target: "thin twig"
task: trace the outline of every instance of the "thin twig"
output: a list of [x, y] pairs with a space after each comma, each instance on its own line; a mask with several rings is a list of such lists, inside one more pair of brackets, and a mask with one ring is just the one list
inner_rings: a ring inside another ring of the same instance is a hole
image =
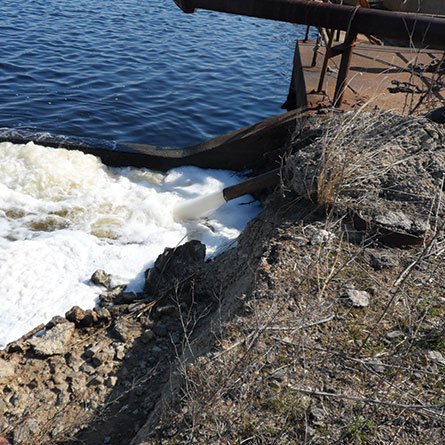
[[[374, 399], [351, 396], [347, 394], [335, 393], [330, 393], [319, 391], [308, 390], [300, 388], [294, 387], [289, 387], [293, 390], [304, 393], [304, 394], [343, 399], [355, 401], [363, 403], [373, 404], [397, 408], [412, 410], [416, 411], [419, 410], [432, 410], [441, 409], [445, 408], [445, 403], [434, 405], [417, 405], [403, 404], [394, 402], [390, 402]], [[441, 417], [445, 417], [443, 414], [436, 412], [432, 412]]]

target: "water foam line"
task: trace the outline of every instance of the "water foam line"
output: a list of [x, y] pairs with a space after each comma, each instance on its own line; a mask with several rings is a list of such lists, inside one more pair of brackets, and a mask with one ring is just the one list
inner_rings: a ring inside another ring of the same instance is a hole
[[264, 188], [276, 185], [280, 180], [280, 168], [279, 168], [263, 174], [226, 188], [220, 191], [207, 196], [197, 198], [186, 202], [176, 207], [173, 211], [174, 215], [179, 218], [185, 220], [189, 220], [198, 219], [203, 216], [206, 216], [228, 201]]

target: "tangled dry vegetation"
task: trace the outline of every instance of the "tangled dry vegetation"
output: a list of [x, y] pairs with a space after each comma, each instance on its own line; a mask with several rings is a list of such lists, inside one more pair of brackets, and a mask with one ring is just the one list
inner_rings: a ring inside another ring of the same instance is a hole
[[8, 375], [0, 374], [0, 433], [14, 444], [97, 443], [145, 445], [164, 444], [443, 444], [445, 412], [443, 381], [445, 366], [445, 233], [444, 220], [445, 130], [430, 121], [388, 113], [334, 113], [301, 120], [283, 160], [282, 187], [267, 197], [262, 211], [248, 226], [234, 248], [205, 263], [204, 247], [198, 240], [164, 251], [148, 274], [144, 292], [137, 295], [106, 290], [101, 302], [108, 315], [96, 325], [84, 324], [80, 308], [68, 320], [58, 316], [47, 329], [71, 329], [72, 336], [60, 354], [39, 354], [25, 338], [1, 353], [2, 364], [10, 364]]
[[[221, 298], [205, 334], [188, 337], [181, 369], [183, 384], [180, 396], [169, 399], [161, 413], [161, 423], [139, 443], [324, 444], [435, 444], [443, 442], [445, 413], [443, 374], [445, 367], [445, 253], [443, 201], [445, 162], [445, 131], [428, 121], [403, 117], [388, 113], [374, 115], [360, 113], [333, 117], [328, 125], [325, 120], [311, 121], [295, 133], [293, 147], [309, 136], [314, 142], [288, 156], [285, 164], [283, 189], [292, 191], [287, 197], [271, 196], [260, 217], [252, 222], [241, 238], [239, 247], [223, 255], [218, 264], [237, 271], [244, 268], [244, 288], [227, 271], [222, 283], [213, 269], [214, 295]], [[416, 247], [405, 245], [406, 237], [396, 246], [386, 246], [380, 236], [383, 230], [415, 237], [422, 242]], [[195, 343], [204, 335], [213, 339], [214, 346], [198, 358]], [[370, 224], [358, 231], [352, 215], [359, 211]], [[373, 222], [382, 230], [374, 231]]]

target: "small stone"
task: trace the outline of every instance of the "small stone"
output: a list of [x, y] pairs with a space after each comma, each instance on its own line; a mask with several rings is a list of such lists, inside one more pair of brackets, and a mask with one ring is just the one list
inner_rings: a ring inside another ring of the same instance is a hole
[[115, 351], [115, 359], [119, 360], [123, 360], [125, 357], [125, 346], [122, 344], [113, 344], [113, 347]]
[[65, 376], [63, 374], [57, 373], [52, 376], [52, 379], [56, 385], [57, 384], [65, 383]]
[[365, 291], [360, 291], [353, 289], [348, 289], [342, 297], [344, 299], [350, 304], [355, 307], [367, 307], [369, 304], [369, 294]]
[[309, 410], [309, 414], [310, 418], [316, 422], [320, 422], [324, 420], [322, 419], [325, 419], [326, 415], [323, 409], [313, 406], [311, 406]]
[[112, 388], [113, 387], [117, 384], [118, 380], [119, 379], [115, 376], [110, 376], [106, 381], [106, 385], [108, 388]]
[[98, 385], [102, 385], [104, 383], [104, 379], [101, 375], [97, 375], [93, 377], [93, 378], [90, 382], [90, 384], [95, 386]]
[[386, 334], [386, 338], [392, 341], [395, 340], [397, 340], [399, 338], [403, 338], [404, 336], [403, 332], [399, 330], [395, 330]]
[[388, 253], [374, 252], [368, 252], [369, 260], [371, 267], [378, 271], [379, 270], [388, 269], [396, 267], [399, 265], [399, 261], [396, 256]]
[[106, 345], [104, 342], [98, 342], [100, 343], [96, 343], [88, 347], [84, 352], [86, 357], [91, 358], [96, 354], [100, 352]]
[[108, 303], [113, 302], [119, 298], [122, 294], [126, 288], [126, 285], [118, 285], [104, 292], [99, 295], [99, 300], [102, 302]]
[[51, 357], [47, 360], [49, 367], [52, 374], [60, 373], [60, 370], [63, 369], [66, 363], [65, 358], [58, 355], [56, 355]]
[[77, 372], [82, 364], [83, 362], [83, 360], [77, 355], [69, 354], [67, 358], [67, 363], [70, 368], [75, 372]]
[[129, 320], [123, 319], [119, 319], [114, 323], [113, 330], [117, 337], [123, 342], [127, 342], [132, 340], [140, 335], [140, 325]]
[[12, 363], [3, 359], [0, 359], [0, 383], [3, 383], [7, 381], [12, 377], [14, 376], [15, 372], [15, 365]]
[[56, 390], [61, 393], [62, 392], [66, 393], [68, 391], [69, 387], [69, 385], [65, 382], [61, 383], [59, 383], [54, 385], [55, 390]]
[[96, 371], [96, 369], [90, 364], [86, 362], [84, 362], [79, 369], [79, 371], [84, 372], [91, 375], [92, 373], [93, 375]]
[[101, 352], [96, 354], [92, 357], [92, 361], [93, 365], [97, 367], [113, 359], [115, 354], [115, 353], [114, 349], [110, 347], [105, 349]]
[[73, 306], [68, 312], [66, 312], [65, 316], [67, 320], [76, 324], [76, 325], [80, 325], [80, 324], [83, 319], [85, 315], [85, 311], [84, 311], [79, 307], [77, 306]]
[[39, 337], [29, 340], [29, 344], [33, 347], [36, 353], [46, 356], [59, 354], [63, 354], [67, 352], [68, 344], [74, 331], [75, 327], [73, 323], [63, 323], [56, 326], [44, 333], [42, 337]]
[[111, 319], [111, 315], [109, 310], [103, 307], [95, 310], [98, 320], [103, 321], [107, 321]]
[[322, 229], [315, 232], [311, 239], [311, 244], [316, 245], [320, 245], [328, 243], [330, 241], [336, 237], [333, 233], [323, 229]]
[[70, 384], [72, 392], [77, 394], [79, 393], [83, 393], [86, 389], [86, 378], [84, 374], [78, 373], [77, 372], [70, 377], [71, 381]]
[[441, 353], [439, 351], [433, 350], [431, 350], [427, 352], [429, 359], [435, 362], [440, 365], [445, 366], [445, 360]]
[[111, 280], [110, 275], [109, 275], [103, 270], [101, 269], [97, 269], [91, 277], [90, 280], [93, 284], [105, 286], [108, 289], [110, 286]]

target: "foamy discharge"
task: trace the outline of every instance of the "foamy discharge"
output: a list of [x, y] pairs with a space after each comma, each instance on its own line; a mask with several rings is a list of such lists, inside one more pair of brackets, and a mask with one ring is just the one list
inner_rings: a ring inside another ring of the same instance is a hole
[[85, 309], [94, 307], [102, 288], [89, 284], [89, 278], [96, 269], [101, 268], [113, 275], [115, 283], [129, 283], [129, 290], [142, 290], [144, 273], [165, 247], [173, 247], [190, 239], [198, 239], [206, 244], [208, 256], [225, 248], [236, 238], [249, 220], [256, 215], [259, 209], [258, 205], [238, 205], [250, 197], [227, 203], [208, 218], [198, 221], [182, 221], [174, 216], [173, 209], [187, 200], [214, 193], [244, 179], [227, 171], [204, 170], [193, 167], [182, 167], [163, 174], [143, 169], [126, 168], [112, 169], [106, 167], [95, 157], [76, 151], [49, 148], [30, 143], [23, 145], [0, 142], [0, 299], [2, 307], [0, 314], [0, 348], [55, 315], [62, 315], [75, 304]]

